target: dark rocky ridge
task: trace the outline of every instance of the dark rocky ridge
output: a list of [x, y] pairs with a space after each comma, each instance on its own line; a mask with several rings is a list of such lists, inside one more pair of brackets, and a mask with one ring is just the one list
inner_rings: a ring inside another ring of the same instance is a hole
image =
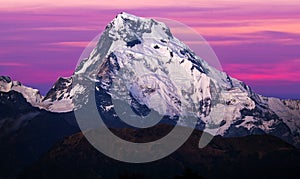
[[[275, 137], [264, 135], [257, 136], [257, 135], [235, 138], [224, 138], [220, 136], [215, 137], [209, 145], [202, 149], [198, 149], [198, 140], [201, 135], [200, 131], [195, 130], [190, 138], [181, 148], [171, 155], [158, 161], [144, 164], [132, 164], [120, 162], [109, 158], [95, 150], [80, 133], [68, 137], [53, 148], [37, 162], [33, 166], [28, 168], [21, 173], [18, 178], [83, 178], [121, 178], [125, 177], [132, 178], [173, 178], [179, 177], [185, 174], [187, 170], [196, 175], [206, 178], [278, 178], [286, 177], [293, 178], [299, 176], [300, 158], [300, 151], [292, 146]], [[140, 133], [131, 129], [114, 129], [114, 132], [127, 138], [136, 139], [141, 137], [146, 139], [151, 136], [169, 129], [169, 125], [159, 125], [152, 129], [152, 131], [147, 133]]]

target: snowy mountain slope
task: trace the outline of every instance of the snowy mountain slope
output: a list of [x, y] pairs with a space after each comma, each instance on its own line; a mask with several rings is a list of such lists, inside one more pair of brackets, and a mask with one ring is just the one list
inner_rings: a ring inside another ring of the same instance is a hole
[[[28, 91], [24, 94], [20, 88], [11, 88], [10, 82], [1, 83], [0, 91], [19, 90], [31, 104], [53, 112], [66, 112], [79, 109], [81, 105], [88, 99], [90, 84], [96, 81], [96, 92], [103, 91], [114, 98], [127, 102], [138, 115], [146, 115], [150, 108], [162, 114], [173, 117], [184, 114], [189, 109], [193, 109], [194, 115], [199, 118], [197, 126], [201, 130], [205, 124], [207, 131], [215, 135], [220, 135], [230, 137], [265, 133], [277, 136], [300, 148], [300, 131], [299, 124], [300, 118], [299, 101], [285, 100], [263, 97], [254, 93], [249, 86], [210, 66], [205, 60], [200, 58], [186, 45], [173, 36], [169, 28], [164, 24], [151, 19], [142, 18], [122, 12], [112, 22], [108, 24], [97, 45], [87, 59], [83, 60], [77, 68], [73, 76], [69, 78], [59, 78], [47, 95], [34, 100], [28, 95]], [[101, 104], [100, 108], [108, 112], [114, 111], [114, 107], [110, 102]], [[85, 85], [80, 83], [80, 78], [90, 79], [91, 83]], [[189, 121], [178, 121], [179, 124], [186, 126], [190, 125]], [[103, 100], [100, 95], [99, 100]]]
[[300, 100], [283, 100], [276, 98], [265, 98], [266, 102], [267, 100], [268, 105], [272, 111], [273, 111], [278, 115], [280, 119], [282, 119], [284, 123], [288, 126], [293, 136], [294, 141], [296, 146], [300, 146]]

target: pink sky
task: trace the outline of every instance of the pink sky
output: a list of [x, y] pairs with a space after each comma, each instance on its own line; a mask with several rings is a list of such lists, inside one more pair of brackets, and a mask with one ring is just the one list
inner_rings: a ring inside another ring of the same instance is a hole
[[[252, 86], [255, 91], [267, 96], [277, 96], [285, 98], [300, 98], [300, 12], [300, 2], [295, 0], [289, 1], [276, 0], [262, 2], [257, 0], [241, 0], [237, 1], [227, 0], [219, 1], [215, 0], [209, 1], [142, 1], [106, 1], [52, 0], [47, 1], [33, 0], [28, 1], [16, 0], [5, 1], [1, 2], [0, 13], [0, 75], [7, 75], [26, 84], [40, 89], [45, 93], [59, 76], [70, 76], [75, 68], [78, 59], [86, 44], [91, 40], [120, 12], [125, 11], [139, 16], [168, 18], [179, 21], [191, 27], [207, 39], [216, 53], [222, 65], [224, 71]], [[197, 44], [193, 37], [186, 34], [188, 44]]]

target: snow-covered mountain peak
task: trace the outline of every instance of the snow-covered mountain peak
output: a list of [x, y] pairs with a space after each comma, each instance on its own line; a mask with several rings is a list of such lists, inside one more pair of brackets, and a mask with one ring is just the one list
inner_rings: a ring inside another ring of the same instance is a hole
[[[171, 116], [182, 115], [185, 110], [182, 108], [183, 104], [195, 104], [197, 109], [196, 114], [206, 126], [212, 126], [210, 133], [226, 136], [237, 136], [262, 133], [269, 133], [273, 135], [280, 136], [286, 140], [298, 132], [290, 132], [286, 122], [273, 111], [274, 105], [269, 104], [267, 100], [261, 96], [254, 93], [249, 86], [242, 82], [229, 76], [225, 73], [217, 70], [209, 65], [205, 60], [199, 57], [186, 45], [172, 35], [171, 30], [164, 23], [158, 22], [152, 19], [143, 18], [125, 13], [121, 13], [106, 27], [97, 45], [88, 58], [81, 63], [75, 72], [75, 76], [87, 75], [87, 78], [98, 82], [95, 88], [99, 91], [104, 90], [114, 98], [121, 99], [131, 105], [134, 110], [141, 114], [149, 108], [157, 111], [162, 114], [166, 114]], [[103, 103], [100, 108], [110, 111], [114, 108], [111, 104], [105, 104]], [[186, 125], [189, 121], [180, 121], [180, 125]], [[283, 130], [274, 130], [279, 127]], [[278, 103], [285, 105], [280, 100]]]
[[[227, 74], [219, 71], [209, 65], [205, 60], [198, 57], [189, 47], [173, 36], [169, 28], [164, 23], [151, 19], [144, 18], [125, 13], [121, 13], [111, 22], [107, 26], [102, 34], [100, 39], [97, 45], [88, 58], [82, 61], [80, 65], [77, 68], [75, 74], [86, 73], [90, 71], [89, 78], [95, 79], [95, 73], [90, 70], [96, 66], [100, 66], [101, 59], [109, 58], [111, 55], [119, 56], [120, 59], [132, 62], [136, 59], [144, 58], [144, 61], [155, 66], [153, 70], [157, 68], [163, 69], [165, 67], [158, 67], [164, 64], [169, 64], [173, 65], [176, 63], [182, 64], [187, 70], [189, 67], [189, 73], [203, 73], [210, 77], [217, 84], [229, 89], [235, 86], [241, 88], [241, 82], [235, 79], [231, 79]], [[155, 72], [159, 74], [159, 70]]]
[[11, 78], [7, 76], [0, 76], [0, 92], [4, 92], [15, 91], [21, 93], [26, 100], [34, 106], [39, 108], [42, 97], [40, 94], [39, 90], [35, 89], [25, 86], [18, 81], [15, 81], [11, 80]]
[[[254, 102], [250, 99], [248, 87], [239, 81], [230, 77], [225, 73], [221, 72], [210, 66], [207, 62], [196, 55], [189, 47], [173, 36], [170, 30], [164, 23], [123, 13], [117, 16], [106, 28], [101, 37], [97, 45], [88, 58], [81, 62], [75, 73], [76, 77], [84, 74], [88, 79], [101, 82], [98, 88], [107, 90], [113, 98], [122, 99], [130, 104], [135, 103], [146, 106], [164, 115], [175, 116], [181, 115], [187, 111], [186, 108], [196, 108], [195, 115], [213, 126], [219, 126], [224, 119], [220, 117], [226, 108], [226, 103], [236, 97], [240, 99], [230, 104], [236, 106], [229, 109], [232, 110], [243, 108], [250, 110], [254, 108]], [[237, 114], [234, 114], [234, 119], [241, 116]], [[231, 120], [231, 116], [225, 119]], [[182, 121], [183, 125], [187, 121]], [[84, 88], [88, 89], [89, 85]]]
[[[158, 22], [152, 19], [150, 19], [139, 17], [126, 13], [122, 13], [118, 14], [115, 19], [111, 20], [113, 21], [107, 25], [106, 29], [109, 33], [109, 37], [110, 37], [115, 40], [120, 40], [124, 41], [127, 45], [128, 46], [133, 46], [136, 44], [141, 43], [144, 33], [148, 33], [155, 34], [155, 36], [168, 38], [171, 34], [169, 29], [164, 23]], [[152, 38], [154, 37], [152, 34]]]

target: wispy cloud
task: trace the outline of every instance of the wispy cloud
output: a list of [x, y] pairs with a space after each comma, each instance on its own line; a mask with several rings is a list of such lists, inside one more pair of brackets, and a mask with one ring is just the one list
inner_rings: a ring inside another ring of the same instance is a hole
[[251, 81], [273, 81], [300, 82], [300, 71], [297, 69], [300, 69], [300, 61], [299, 59], [295, 59], [293, 60], [287, 60], [283, 62], [277, 62], [266, 64], [258, 64], [260, 65], [252, 64], [228, 64], [224, 65], [225, 70], [228, 72], [233, 76], [238, 78], [242, 80]]
[[1, 66], [4, 67], [23, 67], [28, 66], [28, 64], [16, 62], [1, 62], [0, 60], [0, 68]]
[[67, 26], [63, 27], [44, 27], [28, 28], [22, 30], [26, 30], [41, 31], [94, 31], [99, 29], [95, 27], [86, 27], [80, 26], [82, 27], [70, 26]]
[[[49, 43], [48, 45], [56, 46], [71, 47], [86, 47], [91, 43], [88, 41], [72, 41], [70, 42], [59, 42]], [[95, 47], [96, 43], [95, 41], [93, 44], [90, 45], [94, 45]], [[47, 45], [46, 43], [45, 45]]]

